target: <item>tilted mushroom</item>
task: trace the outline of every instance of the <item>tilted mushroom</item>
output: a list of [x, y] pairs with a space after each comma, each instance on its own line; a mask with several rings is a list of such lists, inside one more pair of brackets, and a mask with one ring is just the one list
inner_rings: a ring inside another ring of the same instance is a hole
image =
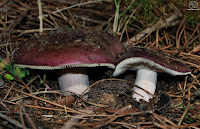
[[89, 85], [89, 79], [87, 73], [87, 67], [99, 67], [103, 66], [111, 68], [115, 68], [114, 63], [117, 56], [121, 53], [123, 49], [123, 45], [115, 38], [108, 34], [104, 32], [91, 29], [85, 30], [87, 29], [82, 29], [72, 30], [68, 29], [65, 33], [60, 34], [56, 34], [49, 36], [41, 36], [37, 38], [32, 38], [23, 43], [21, 43], [18, 50], [14, 54], [14, 60], [15, 64], [21, 67], [26, 68], [47, 70], [62, 69], [61, 71], [62, 75], [58, 79], [61, 91], [68, 91], [73, 92], [79, 94], [83, 92]]
[[[153, 51], [143, 48], [138, 48], [134, 47], [129, 50], [121, 55], [119, 57], [116, 61], [117, 66], [113, 74], [113, 76], [117, 76], [124, 72], [128, 70], [137, 70], [136, 80], [135, 81], [135, 85], [141, 87], [142, 89], [136, 87], [134, 87], [133, 99], [134, 97], [138, 102], [141, 98], [142, 99], [148, 102], [151, 97], [153, 96], [148, 93], [154, 94], [156, 89], [157, 75], [157, 73], [161, 72], [169, 74], [174, 76], [191, 74], [190, 69], [187, 67], [182, 63], [173, 57], [166, 54], [167, 53]], [[144, 89], [147, 91], [141, 90], [143, 89]]]

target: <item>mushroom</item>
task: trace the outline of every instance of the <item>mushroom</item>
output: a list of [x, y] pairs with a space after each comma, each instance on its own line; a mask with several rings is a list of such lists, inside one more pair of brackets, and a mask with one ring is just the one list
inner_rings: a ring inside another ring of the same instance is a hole
[[191, 74], [190, 69], [185, 66], [186, 65], [182, 63], [173, 57], [162, 52], [151, 51], [151, 50], [144, 48], [138, 48], [134, 47], [132, 48], [126, 52], [120, 55], [116, 61], [117, 66], [113, 74], [113, 76], [117, 76], [124, 72], [128, 70], [137, 70], [136, 78], [135, 83], [138, 87], [134, 87], [133, 90], [134, 90], [133, 97], [135, 99], [138, 101], [141, 99], [146, 101], [149, 102], [149, 99], [154, 98], [151, 96], [155, 93], [156, 87], [157, 77], [157, 73], [161, 73], [160, 72], [169, 74], [173, 76]]
[[40, 36], [36, 38], [32, 38], [19, 45], [19, 49], [14, 53], [14, 61], [16, 65], [25, 68], [38, 69], [47, 70], [51, 70], [60, 69], [60, 75], [58, 79], [61, 91], [68, 91], [80, 94], [89, 86], [89, 80], [87, 72], [87, 67], [102, 67], [102, 66], [115, 69], [114, 63], [117, 57], [123, 50], [123, 46], [117, 39], [110, 35], [104, 32], [99, 30], [87, 29], [80, 29], [72, 30], [68, 29], [63, 33], [55, 34], [48, 36]]

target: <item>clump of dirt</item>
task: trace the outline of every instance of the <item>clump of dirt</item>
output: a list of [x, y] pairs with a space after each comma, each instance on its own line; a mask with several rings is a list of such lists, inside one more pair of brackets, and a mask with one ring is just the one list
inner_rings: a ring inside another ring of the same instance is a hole
[[108, 80], [104, 80], [99, 82], [91, 87], [89, 92], [88, 95], [88, 101], [98, 104], [108, 105], [108, 108], [115, 109], [120, 109], [129, 104], [141, 111], [150, 110], [154, 110], [160, 112], [164, 112], [169, 106], [171, 102], [171, 100], [169, 96], [163, 93], [159, 92], [156, 93], [154, 98], [149, 101], [151, 102], [147, 102], [140, 100], [140, 102], [135, 101], [132, 97], [133, 90], [132, 90], [134, 85], [133, 83], [128, 81], [115, 79], [112, 79]]
[[124, 81], [110, 80], [106, 81], [102, 81], [98, 83], [92, 87], [91, 87], [89, 92], [88, 95], [88, 100], [94, 103], [108, 105], [112, 108], [120, 109], [121, 108], [125, 105], [129, 104], [129, 103], [134, 101], [131, 96], [132, 92], [132, 87], [131, 83], [128, 83]]

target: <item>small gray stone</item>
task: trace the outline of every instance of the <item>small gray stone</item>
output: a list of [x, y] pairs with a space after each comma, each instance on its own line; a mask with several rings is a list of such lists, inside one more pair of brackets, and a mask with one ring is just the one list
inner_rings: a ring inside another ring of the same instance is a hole
[[4, 84], [4, 80], [2, 79], [0, 79], [0, 87]]

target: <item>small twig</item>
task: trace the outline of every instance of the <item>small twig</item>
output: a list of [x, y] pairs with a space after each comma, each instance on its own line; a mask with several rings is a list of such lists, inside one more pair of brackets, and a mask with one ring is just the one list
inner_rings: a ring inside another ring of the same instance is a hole
[[200, 25], [200, 22], [195, 29], [192, 34], [189, 38], [188, 41], [190, 41], [193, 36], [194, 35], [197, 30], [198, 32], [198, 29]]
[[13, 46], [18, 44], [14, 43], [4, 43], [6, 44], [1, 44], [0, 47], [5, 47], [10, 45], [14, 45]]
[[42, 7], [41, 0], [37, 0], [38, 4], [39, 14], [40, 26], [39, 31], [40, 29], [40, 35], [43, 31], [43, 24], [42, 11]]
[[[160, 38], [158, 37], [157, 41], [156, 41], [152, 43], [151, 42], [151, 46], [152, 46], [158, 42], [165, 38], [165, 36], [164, 36]], [[164, 49], [163, 47], [162, 49]], [[149, 44], [148, 43], [148, 45], [149, 45]], [[165, 47], [165, 49], [166, 49], [166, 48]]]
[[[156, 30], [156, 29], [160, 29], [166, 27], [167, 24], [169, 26], [167, 27], [172, 26], [173, 26], [177, 24], [179, 22], [174, 20], [177, 19], [179, 15], [176, 14], [178, 13], [175, 13], [169, 17], [165, 20], [159, 21], [153, 26], [150, 27], [146, 29], [134, 36], [135, 37], [130, 38], [130, 41], [135, 42], [137, 40], [138, 40], [142, 39], [145, 35], [150, 33]], [[126, 48], [129, 44], [127, 41], [123, 43]], [[165, 22], [166, 20], [167, 22], [167, 23]]]
[[23, 127], [20, 122], [16, 121], [16, 120], [9, 117], [5, 115], [0, 112], [0, 117], [8, 121], [14, 125], [20, 128], [24, 128]]
[[127, 28], [125, 29], [127, 37], [127, 38], [129, 45], [129, 47], [131, 47], [131, 43], [129, 38], [129, 34], [128, 33]]
[[[185, 28], [186, 24], [184, 24], [183, 27], [181, 26], [182, 29], [179, 35], [177, 33], [176, 43], [176, 47], [177, 49], [180, 48], [180, 42], [182, 35], [183, 32]], [[183, 21], [184, 23], [184, 20]], [[178, 31], [177, 30], [177, 32], [178, 32]]]
[[64, 124], [61, 128], [62, 129], [72, 129], [72, 128], [78, 120], [84, 117], [85, 116], [79, 115], [74, 117], [73, 117]]
[[[121, 37], [120, 38], [120, 42], [122, 40], [123, 34], [125, 30], [126, 28], [127, 30], [127, 26], [130, 20], [133, 15], [134, 13], [135, 15], [136, 10], [140, 7], [138, 6], [137, 8], [133, 10], [133, 11], [126, 22], [126, 23], [122, 31]], [[130, 38], [129, 40], [128, 34], [126, 34], [127, 36], [128, 43], [130, 43]], [[127, 32], [126, 31], [126, 33], [127, 33]], [[130, 45], [131, 47], [131, 44]]]
[[[16, 36], [19, 37], [23, 35], [23, 34], [32, 33], [40, 32], [40, 29], [33, 29], [29, 30], [24, 30], [19, 32], [22, 32], [18, 35]], [[47, 31], [56, 30], [56, 28], [43, 28], [43, 31]]]
[[182, 17], [183, 14], [181, 12], [172, 2], [169, 2], [168, 6], [169, 4], [169, 8], [170, 7], [176, 12], [179, 17]]
[[[69, 21], [65, 15], [61, 12], [58, 13], [63, 17], [63, 18], [65, 21], [69, 23]], [[55, 9], [60, 10], [58, 8]]]
[[27, 8], [14, 20], [13, 21], [6, 29], [3, 29], [5, 30], [1, 33], [0, 38], [0, 42], [4, 39], [2, 38], [6, 39], [8, 38], [8, 35], [9, 37], [12, 33], [14, 29], [21, 21], [26, 15], [29, 9]]
[[[73, 16], [69, 10], [68, 8], [67, 11], [75, 27], [78, 28], [79, 26], [79, 25], [76, 21]], [[75, 29], [75, 28], [74, 27], [74, 29]]]
[[[53, 111], [61, 111], [65, 112], [65, 109], [52, 108], [39, 106], [29, 105], [23, 105], [30, 108], [41, 109]], [[4, 101], [4, 103], [6, 103], [16, 105], [21, 105], [18, 103], [8, 101]], [[72, 111], [67, 111], [70, 112], [75, 113]], [[82, 112], [82, 114], [83, 114], [83, 113]]]
[[185, 117], [185, 116], [189, 109], [191, 104], [190, 103], [190, 91], [191, 87], [190, 85], [188, 92], [188, 100], [186, 108], [180, 119], [178, 123], [178, 125], [181, 125], [182, 122]]
[[125, 111], [130, 109], [131, 108], [133, 107], [130, 105], [128, 105], [124, 107], [109, 117], [105, 119], [110, 119], [108, 120], [102, 124], [96, 126], [93, 128], [100, 128], [112, 122], [119, 117], [123, 115], [121, 113]]
[[[198, 55], [188, 53], [182, 52], [179, 54], [179, 56], [185, 58], [186, 56], [188, 60], [188, 58], [194, 60], [192, 59], [200, 60], [200, 56]], [[181, 60], [181, 62], [185, 63], [192, 66], [193, 67], [197, 67], [195, 68], [200, 69], [199, 63], [197, 61], [197, 64], [193, 64], [196, 63], [194, 61], [192, 62], [185, 61]], [[173, 50], [175, 51], [171, 50], [165, 50], [166, 52], [175, 54], [179, 52], [180, 51]], [[176, 60], [178, 59], [172, 58], [170, 59]]]
[[181, 51], [182, 52], [185, 48], [187, 48], [190, 43], [191, 43], [199, 37], [200, 37], [200, 34], [197, 35], [197, 36], [193, 38], [190, 42], [186, 43], [185, 44], [178, 53], [175, 54], [178, 55], [179, 55]]
[[188, 128], [188, 127], [200, 125], [199, 121], [198, 123], [194, 123], [185, 125], [161, 125], [155, 122], [154, 125], [155, 125], [161, 128], [165, 128], [169, 129], [174, 128]]
[[23, 128], [24, 129], [26, 129], [23, 116], [22, 109], [20, 106], [20, 118]]
[[183, 25], [185, 20], [185, 18], [183, 18], [176, 32], [176, 48], [179, 48], [180, 46], [180, 41], [178, 40], [179, 38], [179, 34], [180, 36], [179, 32]]
[[[143, 122], [131, 123], [117, 122], [112, 122], [112, 124], [126, 125], [130, 127], [136, 128], [136, 125], [150, 125], [154, 123], [152, 122]], [[154, 126], [154, 125], [153, 124], [153, 126]]]
[[161, 119], [162, 123], [164, 119], [165, 123], [166, 122], [170, 123], [172, 125], [176, 125], [176, 124], [164, 117], [155, 113], [153, 113], [153, 116]]
[[164, 125], [167, 125], [165, 121], [159, 117], [160, 116], [154, 113], [153, 114], [154, 118], [155, 118], [161, 123]]
[[195, 47], [189, 52], [190, 54], [193, 53], [200, 51], [200, 45], [199, 45]]
[[35, 77], [33, 77], [30, 81], [29, 80], [27, 84], [29, 87], [30, 84], [38, 78], [37, 74]]
[[0, 6], [1, 8], [6, 2], [7, 4], [8, 0], [3, 0], [5, 1], [1, 1]]
[[61, 12], [65, 10], [70, 9], [72, 8], [81, 6], [94, 3], [105, 1], [109, 1], [107, 0], [98, 0], [94, 1], [90, 1], [82, 3], [81, 3], [74, 5], [64, 8], [63, 8], [59, 10], [53, 11], [52, 13], [41, 16], [44, 17], [42, 18], [47, 17], [51, 14], [53, 14]]
[[83, 114], [83, 113], [75, 110], [62, 105], [56, 103], [42, 98], [36, 96], [22, 91], [17, 89], [13, 88], [14, 90], [26, 95], [37, 99], [48, 103], [62, 108], [72, 111], [75, 113], [78, 113]]
[[[41, 91], [37, 92], [33, 92], [29, 94], [37, 95], [40, 94], [44, 94], [49, 93], [47, 94], [53, 93], [62, 95], [61, 94], [63, 93], [56, 91]], [[20, 99], [29, 97], [30, 96], [22, 95], [24, 96], [14, 97], [9, 101], [13, 102], [11, 101], [16, 101]]]
[[54, 24], [54, 27], [55, 25], [57, 29], [59, 26], [55, 19], [52, 15], [49, 15], [49, 16], [52, 20]]
[[184, 93], [183, 91], [183, 96], [185, 96], [186, 92], [185, 94], [186, 90], [187, 80], [188, 76], [186, 76], [185, 79], [183, 89]]
[[31, 93], [32, 93], [32, 90], [30, 88], [21, 78], [17, 78], [17, 81], [21, 82], [25, 88], [26, 89]]
[[20, 103], [20, 109], [22, 110], [26, 117], [28, 121], [33, 129], [37, 129], [34, 123], [28, 114], [27, 114], [25, 109], [23, 105]]
[[5, 100], [9, 94], [15, 84], [15, 81], [11, 86], [4, 98], [3, 100]]

